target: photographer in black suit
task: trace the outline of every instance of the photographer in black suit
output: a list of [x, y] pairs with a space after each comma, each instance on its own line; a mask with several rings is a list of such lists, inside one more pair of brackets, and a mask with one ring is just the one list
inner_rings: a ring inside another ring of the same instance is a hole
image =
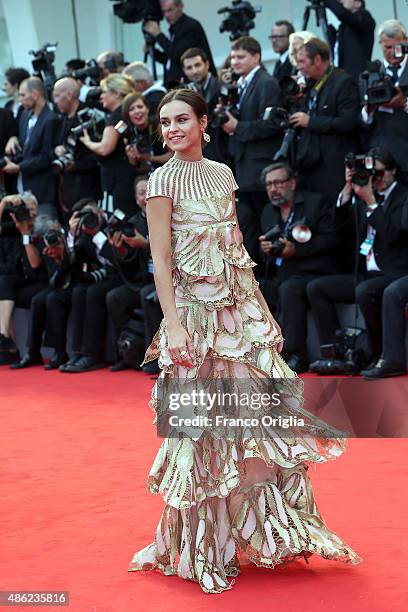
[[279, 54], [279, 57], [274, 66], [273, 75], [278, 81], [282, 78], [288, 76], [292, 76], [294, 73], [294, 67], [291, 62], [289, 56], [289, 35], [295, 32], [293, 24], [285, 20], [280, 20], [275, 22], [272, 28], [271, 35], [269, 36], [274, 52]]
[[381, 302], [384, 289], [394, 280], [408, 273], [408, 232], [402, 227], [402, 210], [408, 199], [408, 189], [397, 180], [397, 165], [390, 153], [383, 149], [376, 149], [370, 153], [375, 157], [375, 175], [363, 186], [353, 183], [353, 170], [346, 168], [346, 183], [339, 197], [336, 209], [337, 225], [346, 229], [351, 237], [356, 234], [356, 220], [358, 231], [358, 243], [355, 248], [359, 250], [356, 276], [352, 274], [337, 274], [315, 280], [308, 285], [307, 292], [315, 319], [321, 345], [335, 342], [335, 331], [341, 327], [339, 321], [335, 305], [338, 302], [358, 304], [365, 320], [372, 358], [375, 363], [380, 357], [382, 350]]
[[10, 174], [18, 174], [18, 192], [30, 191], [35, 195], [40, 205], [47, 204], [55, 206], [56, 200], [56, 179], [50, 169], [58, 126], [58, 117], [47, 105], [45, 88], [42, 80], [37, 77], [30, 77], [21, 83], [19, 93], [21, 103], [26, 111], [21, 115], [19, 125], [19, 142], [11, 141], [6, 148], [8, 154], [15, 154], [22, 151], [22, 161], [18, 163], [8, 162], [3, 171]]
[[[270, 202], [263, 210], [261, 220], [262, 234], [259, 238], [262, 251], [267, 258], [266, 275], [263, 284], [263, 290], [267, 301], [272, 308], [278, 301], [279, 306], [277, 315], [285, 340], [285, 352], [288, 365], [298, 373], [306, 371], [308, 366], [306, 342], [307, 334], [307, 305], [306, 288], [310, 281], [323, 274], [329, 274], [334, 271], [333, 252], [335, 247], [334, 212], [330, 203], [321, 195], [297, 189], [297, 183], [292, 168], [282, 161], [266, 167], [263, 172], [266, 188]], [[296, 233], [296, 227], [303, 230], [303, 238]], [[268, 237], [268, 231], [275, 228], [273, 236]]]
[[[71, 129], [79, 125], [78, 111], [84, 108], [79, 101], [79, 95], [80, 89], [76, 81], [72, 78], [62, 78], [55, 83], [53, 91], [53, 99], [58, 109], [62, 114], [62, 120], [57, 140], [57, 145], [54, 151], [57, 159], [53, 166], [59, 174], [59, 187], [58, 191], [61, 220], [67, 225], [74, 204], [83, 197], [98, 200], [100, 196], [100, 175], [97, 156], [89, 151], [78, 139], [74, 138], [72, 143]], [[67, 153], [71, 156], [66, 158]]]
[[245, 245], [252, 257], [258, 258], [259, 219], [266, 201], [265, 186], [261, 176], [262, 169], [272, 162], [281, 142], [281, 133], [262, 117], [267, 106], [280, 106], [281, 97], [278, 82], [266, 72], [261, 65], [261, 48], [258, 41], [250, 37], [242, 37], [233, 42], [231, 49], [231, 66], [234, 72], [239, 75], [238, 86], [239, 101], [237, 105], [237, 112], [232, 113], [227, 110], [225, 113], [229, 120], [222, 125], [223, 130], [232, 137], [232, 146], [237, 182], [240, 188], [237, 205], [237, 214], [244, 238]]
[[315, 37], [301, 47], [297, 54], [297, 65], [311, 85], [306, 102], [307, 112], [295, 112], [290, 119], [292, 126], [300, 130], [297, 152], [296, 168], [300, 174], [306, 188], [331, 197], [334, 203], [344, 182], [343, 164], [346, 153], [358, 150], [358, 141], [356, 133], [360, 108], [360, 98], [357, 84], [349, 74], [342, 70], [334, 68], [330, 62], [330, 49], [326, 43]]
[[155, 21], [150, 20], [144, 23], [143, 29], [154, 38], [155, 42], [164, 50], [162, 52], [155, 48], [155, 59], [164, 65], [164, 84], [168, 87], [178, 81], [183, 77], [183, 73], [180, 59], [184, 51], [192, 47], [200, 47], [206, 54], [210, 63], [210, 70], [215, 77], [217, 73], [206, 35], [200, 22], [184, 14], [184, 5], [182, 0], [160, 0], [160, 3], [163, 16], [170, 25], [168, 37], [161, 32], [159, 24]]
[[370, 61], [374, 42], [374, 33], [376, 23], [369, 11], [365, 8], [365, 4], [364, 0], [323, 0], [325, 6], [333, 12], [341, 23], [337, 31], [333, 26], [329, 27], [330, 43], [332, 48], [334, 59], [334, 65], [345, 70], [357, 81], [361, 72], [366, 69], [366, 64]]
[[204, 51], [201, 49], [194, 47], [184, 52], [181, 58], [181, 63], [183, 71], [188, 82], [187, 86], [201, 94], [205, 99], [208, 109], [208, 121], [207, 132], [211, 139], [205, 148], [205, 157], [216, 161], [223, 162], [227, 159], [228, 143], [228, 137], [224, 131], [212, 125], [215, 116], [214, 110], [218, 103], [220, 94], [221, 82], [211, 74], [209, 61]]
[[368, 132], [368, 146], [372, 147], [379, 146], [386, 148], [393, 156], [401, 168], [401, 179], [408, 185], [408, 105], [407, 98], [408, 78], [408, 64], [407, 55], [395, 57], [394, 46], [407, 41], [407, 31], [403, 24], [396, 20], [389, 20], [379, 26], [379, 40], [383, 53], [383, 71], [392, 78], [397, 93], [390, 101], [379, 106], [364, 107], [362, 111], [362, 119]]

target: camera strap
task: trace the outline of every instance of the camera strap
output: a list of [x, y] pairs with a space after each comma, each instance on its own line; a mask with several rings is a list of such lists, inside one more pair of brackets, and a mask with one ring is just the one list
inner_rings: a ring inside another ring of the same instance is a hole
[[317, 104], [318, 96], [321, 90], [331, 75], [334, 69], [334, 68], [331, 64], [318, 82], [313, 87], [310, 92], [308, 103], [308, 109], [309, 113], [316, 110]]

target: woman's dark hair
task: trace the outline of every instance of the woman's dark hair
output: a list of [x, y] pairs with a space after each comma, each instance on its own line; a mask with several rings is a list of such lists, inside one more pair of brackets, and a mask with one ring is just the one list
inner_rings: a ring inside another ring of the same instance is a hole
[[12, 67], [5, 71], [5, 78], [9, 81], [11, 85], [20, 85], [22, 81], [30, 77], [29, 73], [26, 69], [22, 68], [12, 68]]
[[157, 114], [160, 118], [160, 112], [164, 105], [174, 101], [182, 101], [189, 105], [193, 110], [198, 119], [208, 114], [207, 105], [202, 95], [190, 89], [182, 88], [184, 89], [174, 89], [169, 91], [162, 99], [157, 109]]
[[137, 92], [133, 93], [127, 95], [124, 99], [122, 105], [122, 116], [125, 121], [129, 123], [129, 109], [136, 101], [141, 100], [150, 112], [149, 106], [147, 101], [144, 97], [141, 92]]

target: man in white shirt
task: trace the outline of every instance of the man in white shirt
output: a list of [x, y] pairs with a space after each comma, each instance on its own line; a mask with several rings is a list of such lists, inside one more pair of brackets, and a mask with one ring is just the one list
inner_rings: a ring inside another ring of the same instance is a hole
[[403, 173], [401, 177], [408, 185], [408, 105], [407, 101], [408, 83], [408, 63], [407, 56], [403, 53], [399, 58], [395, 51], [396, 46], [407, 42], [407, 32], [405, 26], [398, 20], [388, 20], [379, 26], [379, 40], [383, 53], [382, 67], [384, 71], [393, 81], [396, 92], [393, 98], [387, 103], [371, 106], [365, 105], [362, 111], [362, 120], [368, 132], [368, 143], [370, 147], [380, 146], [389, 150], [400, 166]]
[[[356, 254], [356, 273], [351, 270], [347, 273], [326, 276], [313, 281], [307, 287], [308, 297], [316, 323], [321, 344], [332, 344], [335, 339], [335, 331], [341, 327], [335, 307], [336, 303], [357, 303], [365, 319], [371, 357], [375, 364], [380, 357], [382, 350], [382, 333], [381, 314], [382, 296], [386, 287], [396, 279], [408, 274], [408, 233], [402, 226], [402, 211], [408, 200], [408, 188], [399, 182], [397, 176], [397, 164], [389, 152], [378, 148], [370, 152], [375, 160], [375, 172], [365, 185], [356, 184], [355, 171], [346, 168], [346, 183], [338, 198], [336, 210], [336, 221], [337, 229], [350, 237], [341, 244], [345, 258], [354, 247]], [[358, 234], [358, 244], [353, 243], [353, 237]]]

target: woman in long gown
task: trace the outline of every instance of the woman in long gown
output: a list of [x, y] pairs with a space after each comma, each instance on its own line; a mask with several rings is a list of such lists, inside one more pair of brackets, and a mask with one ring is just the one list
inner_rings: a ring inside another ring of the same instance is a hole
[[[228, 166], [202, 158], [202, 148], [207, 120], [204, 98], [191, 90], [173, 90], [164, 97], [158, 109], [163, 140], [175, 155], [149, 177], [147, 215], [156, 286], [164, 317], [159, 330], [145, 356], [145, 362], [158, 358], [162, 372], [153, 389], [150, 404], [160, 420], [170, 412], [168, 397], [161, 391], [171, 385], [181, 392], [197, 383], [207, 386], [220, 381], [245, 381], [253, 391], [273, 387], [281, 392], [280, 415], [292, 418], [293, 426], [285, 430], [264, 426], [257, 429], [236, 428], [232, 435], [202, 421], [199, 426], [190, 430], [175, 426], [164, 439], [149, 474], [148, 485], [151, 492], [162, 495], [166, 504], [152, 544], [135, 553], [128, 571], [159, 569], [165, 574], [197, 581], [206, 593], [217, 593], [229, 589], [240, 571], [238, 552], [243, 552], [255, 565], [272, 568], [315, 553], [327, 559], [355, 564], [363, 560], [325, 525], [316, 506], [307, 470], [310, 465], [334, 459], [344, 452], [345, 442], [338, 432], [302, 408], [302, 383], [280, 357], [283, 341], [280, 329], [269, 310], [252, 271], [254, 264], [244, 247], [236, 216], [234, 192], [238, 187]], [[296, 417], [303, 417], [303, 426], [296, 424]], [[195, 405], [189, 414], [198, 414]]]

